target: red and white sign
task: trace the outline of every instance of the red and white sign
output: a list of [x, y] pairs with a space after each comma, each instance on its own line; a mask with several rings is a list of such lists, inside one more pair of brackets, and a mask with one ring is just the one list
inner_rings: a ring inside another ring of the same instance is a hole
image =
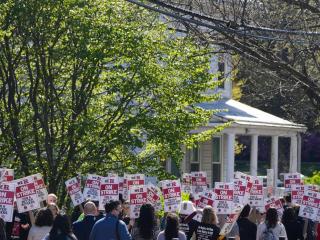
[[203, 193], [207, 190], [207, 176], [206, 172], [191, 172], [191, 179], [192, 191], [194, 194], [198, 194]]
[[216, 182], [215, 185], [214, 191], [216, 195], [215, 202], [215, 209], [217, 214], [231, 214], [233, 209], [234, 209], [233, 197], [234, 191], [234, 186], [233, 182], [228, 183], [222, 182]]
[[36, 190], [37, 193], [40, 201], [46, 201], [48, 196], [48, 192], [42, 176], [39, 172], [38, 174], [32, 175], [34, 178], [34, 182]]
[[191, 174], [189, 173], [183, 173], [182, 178], [182, 183], [181, 181], [182, 187], [182, 192], [189, 193], [193, 192], [192, 191], [191, 186]]
[[291, 185], [291, 196], [292, 204], [297, 205], [301, 205], [303, 196], [304, 195], [305, 185]]
[[141, 186], [145, 185], [145, 178], [144, 174], [126, 174], [124, 175], [123, 192], [123, 199], [127, 200], [129, 198], [128, 193], [129, 190], [131, 186]]
[[154, 206], [155, 210], [158, 211], [162, 209], [160, 198], [161, 198], [161, 190], [156, 186], [151, 183], [148, 183], [147, 188], [147, 202]]
[[124, 177], [118, 177], [119, 183], [119, 194], [122, 194], [123, 196], [123, 189], [124, 181]]
[[243, 208], [238, 206], [234, 211], [234, 213], [230, 214], [227, 218], [227, 219], [225, 223], [221, 229], [219, 235], [221, 236], [225, 236], [230, 233], [241, 212], [242, 209]]
[[71, 198], [73, 205], [75, 206], [80, 205], [83, 201], [84, 203], [84, 197], [81, 191], [81, 186], [80, 181], [77, 177], [73, 177], [75, 178], [70, 179], [65, 182], [65, 184], [67, 188], [67, 190]]
[[129, 187], [129, 192], [130, 210], [130, 218], [137, 218], [139, 217], [140, 209], [143, 204], [147, 203], [147, 188], [146, 186], [138, 185], [133, 185]]
[[119, 179], [117, 174], [108, 174], [108, 177], [101, 177], [100, 180], [100, 184], [99, 203], [99, 210], [104, 210], [105, 208], [105, 204], [111, 200], [119, 200]]
[[284, 210], [282, 205], [281, 200], [274, 197], [270, 197], [270, 198], [265, 199], [265, 211], [267, 211], [270, 207], [275, 208], [278, 212], [279, 213], [283, 213], [283, 209]]
[[164, 199], [164, 211], [167, 212], [173, 212], [178, 211], [181, 201], [181, 189], [180, 180], [163, 180], [165, 181], [161, 181], [162, 188], [162, 192]]
[[31, 176], [27, 176], [29, 177], [22, 178], [15, 181], [16, 185], [16, 199], [18, 211], [20, 213], [40, 208], [40, 202], [36, 190], [34, 182], [34, 178]]
[[206, 192], [200, 195], [200, 199], [197, 205], [197, 207], [202, 209], [208, 205], [212, 207], [214, 207], [216, 196], [216, 194], [211, 190], [207, 190]]
[[241, 179], [251, 182], [255, 179], [250, 175], [237, 171], [234, 173], [234, 178], [237, 179]]
[[0, 171], [0, 177], [1, 181], [8, 182], [13, 181], [14, 179], [14, 169], [1, 168]]
[[247, 185], [247, 181], [243, 179], [235, 179], [233, 180], [234, 184], [234, 198], [233, 200], [236, 205], [243, 205], [244, 199], [246, 194], [246, 200], [247, 202], [250, 195], [250, 192], [246, 191]]
[[289, 174], [284, 174], [284, 186], [286, 191], [289, 192], [291, 191], [291, 185], [301, 185], [302, 183], [301, 177], [300, 173], [287, 173]]
[[310, 219], [316, 221], [318, 217], [317, 217], [319, 209], [320, 199], [320, 194], [319, 192], [311, 191], [305, 191], [303, 196], [299, 212], [299, 216]]
[[263, 193], [264, 195], [263, 188], [263, 180], [259, 178], [253, 178], [252, 187], [250, 192], [249, 203], [251, 206], [260, 207], [264, 207], [264, 198]]
[[99, 201], [100, 193], [100, 188], [101, 176], [100, 176], [93, 174], [88, 174], [83, 191], [83, 195], [86, 200], [97, 201]]
[[4, 220], [6, 222], [12, 222], [13, 217], [14, 203], [15, 185], [14, 183], [6, 182], [2, 182], [0, 186], [0, 218]]

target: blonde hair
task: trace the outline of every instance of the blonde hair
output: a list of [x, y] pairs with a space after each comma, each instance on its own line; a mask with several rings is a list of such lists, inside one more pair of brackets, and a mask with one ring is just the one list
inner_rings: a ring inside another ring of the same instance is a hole
[[218, 224], [218, 219], [214, 210], [211, 206], [206, 206], [203, 210], [203, 214], [201, 222], [207, 224], [216, 224], [214, 225]]

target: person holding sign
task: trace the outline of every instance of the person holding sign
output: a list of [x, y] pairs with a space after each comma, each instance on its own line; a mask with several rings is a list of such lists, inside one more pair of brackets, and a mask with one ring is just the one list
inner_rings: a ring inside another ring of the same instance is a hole
[[109, 240], [113, 239], [120, 240], [132, 240], [131, 236], [128, 231], [126, 224], [122, 221], [118, 219], [118, 217], [122, 209], [121, 210], [121, 205], [119, 201], [117, 201], [111, 200], [110, 202], [106, 203], [105, 208], [106, 213], [107, 215], [102, 219], [95, 223], [91, 232], [89, 240]]
[[266, 213], [266, 217], [264, 222], [260, 224], [259, 225], [257, 229], [257, 235], [256, 239], [258, 240], [273, 239], [279, 239], [279, 237], [282, 237], [286, 239], [284, 240], [287, 240], [287, 236], [285, 228], [283, 224], [279, 222], [277, 210], [274, 208], [269, 208]]
[[178, 216], [174, 213], [170, 213], [170, 211], [167, 215], [166, 219], [166, 223], [165, 230], [160, 232], [157, 238], [157, 240], [171, 240], [175, 239], [182, 240], [186, 240], [186, 236], [183, 231], [179, 231], [179, 221]]
[[42, 240], [50, 231], [52, 227], [53, 221], [53, 215], [50, 209], [46, 208], [43, 208], [38, 211], [35, 218], [35, 223], [31, 228], [28, 235], [28, 240]]
[[147, 203], [148, 204], [143, 204], [140, 209], [139, 218], [137, 218], [135, 223], [131, 231], [132, 238], [135, 240], [152, 240], [157, 238], [159, 232], [159, 228], [157, 224], [157, 220], [155, 214], [155, 210], [153, 206], [151, 204]]
[[203, 210], [203, 214], [201, 222], [197, 228], [196, 233], [196, 240], [217, 240], [219, 236], [220, 230], [221, 229], [217, 226], [218, 222], [218, 219], [214, 210], [211, 206], [206, 206]]

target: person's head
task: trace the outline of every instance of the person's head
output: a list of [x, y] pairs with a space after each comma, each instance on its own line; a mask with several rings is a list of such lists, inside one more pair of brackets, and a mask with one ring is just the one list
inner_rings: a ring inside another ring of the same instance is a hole
[[218, 222], [218, 219], [214, 210], [211, 206], [206, 206], [203, 210], [203, 214], [201, 222], [207, 224], [215, 224], [215, 226]]
[[97, 208], [95, 204], [94, 203], [94, 202], [89, 201], [85, 203], [84, 208], [84, 214], [87, 215], [96, 215], [97, 213]]
[[295, 211], [293, 208], [289, 207], [285, 209], [282, 216], [282, 223], [285, 224], [289, 223], [296, 220], [296, 216]]
[[124, 201], [122, 205], [123, 215], [125, 216], [129, 216], [130, 214], [130, 205], [128, 200], [127, 200], [125, 201]]
[[266, 224], [268, 228], [273, 228], [277, 225], [278, 219], [278, 214], [276, 209], [274, 208], [269, 208], [266, 213], [266, 217], [265, 218]]
[[165, 235], [165, 240], [172, 240], [172, 238], [178, 238], [179, 226], [179, 220], [177, 215], [173, 213], [168, 213], [166, 217]]
[[54, 203], [50, 203], [50, 205], [49, 203], [47, 207], [50, 211], [51, 209], [51, 211], [53, 215], [53, 219], [54, 218], [58, 215], [59, 211], [59, 210], [58, 206]]
[[107, 214], [111, 214], [117, 217], [118, 217], [122, 209], [121, 206], [120, 201], [116, 201], [112, 200], [108, 202], [105, 205], [105, 210]]
[[139, 219], [138, 217], [137, 222], [137, 223], [139, 230], [139, 232], [144, 239], [151, 239], [153, 235], [153, 231], [155, 226], [156, 226], [156, 221], [155, 210], [153, 206], [151, 204], [147, 203], [148, 204], [143, 204], [140, 209]]
[[57, 196], [53, 193], [49, 193], [51, 194], [48, 194], [47, 200], [47, 204], [53, 203], [57, 204]]
[[48, 209], [47, 208], [43, 208], [38, 211], [35, 217], [35, 225], [39, 227], [46, 226], [52, 226], [53, 222], [53, 216], [52, 212]]
[[245, 205], [241, 212], [239, 216], [239, 218], [247, 218], [249, 216], [251, 209], [250, 205], [246, 204], [248, 205]]
[[285, 196], [284, 195], [285, 204], [290, 205], [291, 205], [291, 195], [290, 194]]
[[52, 228], [50, 232], [50, 239], [52, 239], [59, 234], [66, 235], [72, 233], [71, 225], [68, 216], [64, 215], [62, 215], [58, 214], [54, 220]]

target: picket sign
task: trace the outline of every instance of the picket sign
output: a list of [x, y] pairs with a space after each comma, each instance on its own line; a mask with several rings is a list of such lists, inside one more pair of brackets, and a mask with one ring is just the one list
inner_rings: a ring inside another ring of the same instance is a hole
[[147, 187], [142, 185], [131, 185], [129, 189], [129, 193], [130, 209], [130, 218], [134, 218], [135, 219], [139, 217], [140, 209], [143, 204], [147, 203]]
[[265, 201], [265, 211], [267, 211], [270, 207], [271, 209], [271, 207], [276, 209], [278, 213], [282, 214], [284, 209], [283, 208], [281, 200], [274, 197], [269, 197], [271, 198], [267, 198], [263, 201]]
[[4, 181], [5, 182], [9, 182], [14, 180], [14, 169], [0, 168], [0, 182]]
[[241, 179], [251, 182], [253, 182], [254, 178], [253, 180], [253, 177], [247, 174], [243, 173], [239, 171], [236, 171], [234, 174], [234, 178], [237, 179]]
[[183, 173], [182, 178], [182, 183], [181, 181], [182, 187], [182, 192], [188, 193], [192, 193], [191, 184], [191, 174], [189, 173]]
[[252, 187], [250, 192], [249, 203], [251, 206], [260, 207], [264, 207], [263, 187], [263, 182], [261, 178], [255, 177], [254, 179], [253, 177]]
[[34, 182], [36, 190], [37, 193], [40, 201], [46, 201], [48, 196], [48, 192], [43, 179], [42, 175], [39, 173], [32, 175], [34, 179]]
[[223, 239], [227, 234], [229, 234], [237, 220], [244, 206], [240, 205], [235, 208], [233, 213], [228, 216], [226, 221], [224, 225], [222, 227], [219, 234], [220, 235], [219, 239]]
[[217, 214], [231, 214], [233, 209], [234, 209], [233, 197], [234, 193], [234, 186], [233, 182], [226, 183], [224, 182], [216, 182], [215, 185], [214, 191], [216, 195], [215, 202], [215, 207], [214, 205]]
[[21, 213], [29, 211], [40, 208], [40, 203], [38, 195], [35, 188], [34, 179], [31, 175], [27, 177], [15, 180], [16, 189], [15, 190], [16, 201], [17, 203], [18, 212]]
[[299, 212], [299, 216], [310, 219], [314, 221], [316, 221], [318, 217], [319, 206], [320, 202], [320, 193], [318, 192], [308, 190], [306, 191], [305, 191], [303, 196]]
[[119, 194], [122, 194], [123, 197], [123, 191], [124, 177], [122, 177], [118, 176], [119, 186]]
[[97, 201], [99, 201], [100, 193], [101, 176], [100, 176], [93, 174], [88, 174], [87, 177], [83, 191], [83, 195], [86, 200]]
[[13, 218], [14, 202], [15, 187], [15, 183], [11, 182], [2, 182], [0, 185], [0, 218], [4, 220], [6, 222], [12, 222]]
[[250, 195], [250, 191], [252, 187], [252, 183], [244, 179], [235, 179], [233, 180], [234, 186], [234, 196], [233, 201], [235, 205], [243, 205], [248, 203], [248, 200]]
[[164, 211], [167, 212], [174, 212], [178, 210], [180, 206], [181, 200], [181, 189], [180, 180], [163, 180], [165, 181], [161, 181], [160, 183], [162, 187], [162, 192], [164, 199]]
[[192, 193], [197, 194], [204, 193], [207, 189], [207, 176], [206, 172], [200, 171], [202, 172], [191, 172], [191, 185]]
[[286, 173], [288, 174], [284, 174], [284, 183], [285, 191], [287, 192], [291, 192], [291, 186], [294, 185], [300, 185], [302, 184], [301, 175], [300, 173]]
[[129, 199], [128, 192], [131, 186], [138, 186], [145, 185], [145, 175], [143, 174], [124, 174], [123, 192], [123, 199], [127, 200]]
[[160, 211], [162, 209], [161, 200], [160, 202], [161, 194], [161, 190], [155, 185], [149, 182], [147, 186], [147, 202], [151, 204], [155, 209], [156, 211]]
[[72, 202], [74, 206], [77, 206], [84, 202], [84, 197], [81, 191], [81, 187], [80, 180], [76, 177], [75, 177], [66, 181], [65, 184], [67, 188], [67, 190], [71, 198]]
[[111, 200], [119, 200], [119, 179], [117, 174], [108, 174], [108, 176], [106, 177], [100, 177], [100, 184], [99, 203], [99, 210], [104, 210], [105, 208], [105, 204]]
[[216, 196], [215, 192], [211, 190], [207, 190], [206, 192], [200, 195], [200, 199], [197, 205], [198, 208], [202, 209], [208, 205], [212, 207], [216, 206], [215, 205], [215, 202]]

